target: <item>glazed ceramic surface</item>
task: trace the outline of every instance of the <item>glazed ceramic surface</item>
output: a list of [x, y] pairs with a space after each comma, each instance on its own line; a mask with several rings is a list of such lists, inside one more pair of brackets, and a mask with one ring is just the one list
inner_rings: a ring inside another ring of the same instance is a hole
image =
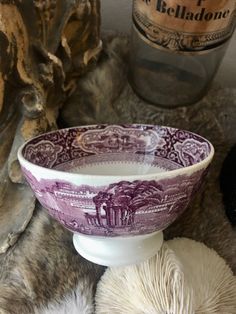
[[51, 215], [72, 232], [87, 235], [110, 237], [144, 235], [163, 230], [171, 224], [185, 210], [201, 183], [214, 154], [214, 148], [207, 140], [193, 133], [168, 127], [145, 125], [96, 125], [60, 130], [42, 135], [27, 142], [18, 152], [19, 159], [24, 175], [34, 191], [40, 203], [48, 210]]

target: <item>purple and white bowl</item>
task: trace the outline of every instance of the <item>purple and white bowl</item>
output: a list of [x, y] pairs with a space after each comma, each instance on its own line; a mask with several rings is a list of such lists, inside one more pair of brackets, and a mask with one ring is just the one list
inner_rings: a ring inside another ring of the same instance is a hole
[[136, 125], [98, 125], [78, 127], [56, 131], [36, 137], [26, 143], [19, 149], [18, 156], [23, 172], [40, 203], [48, 210], [49, 214], [74, 233], [73, 239], [75, 247], [82, 256], [96, 263], [108, 266], [115, 265], [125, 265], [139, 262], [155, 255], [162, 243], [163, 237], [162, 231], [175, 221], [184, 211], [201, 184], [214, 155], [214, 149], [211, 143], [199, 135], [190, 132], [168, 127], [134, 124]]

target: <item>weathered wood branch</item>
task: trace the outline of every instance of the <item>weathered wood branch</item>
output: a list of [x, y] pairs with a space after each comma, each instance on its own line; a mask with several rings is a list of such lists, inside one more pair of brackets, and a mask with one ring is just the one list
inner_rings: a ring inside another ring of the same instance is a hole
[[93, 64], [101, 49], [100, 32], [100, 5], [99, 0], [26, 0], [22, 1], [16, 0], [0, 0], [0, 133], [0, 174], [2, 186], [0, 196], [0, 253], [4, 253], [17, 239], [18, 235], [23, 231], [29, 221], [34, 209], [35, 198], [24, 183], [17, 158], [17, 150], [23, 142], [44, 132], [57, 128], [58, 113], [68, 95], [76, 88], [76, 78], [84, 74]]

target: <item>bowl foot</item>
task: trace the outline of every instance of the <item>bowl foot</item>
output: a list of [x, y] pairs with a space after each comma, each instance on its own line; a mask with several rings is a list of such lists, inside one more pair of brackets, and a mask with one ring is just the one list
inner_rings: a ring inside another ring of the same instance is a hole
[[163, 233], [160, 231], [154, 233], [146, 235], [129, 237], [117, 237], [111, 238], [91, 236], [79, 234], [74, 234], [73, 239], [74, 246], [77, 252], [82, 256], [88, 260], [97, 264], [105, 266], [122, 266], [134, 264], [137, 264], [150, 258], [156, 254], [162, 246], [163, 240]]

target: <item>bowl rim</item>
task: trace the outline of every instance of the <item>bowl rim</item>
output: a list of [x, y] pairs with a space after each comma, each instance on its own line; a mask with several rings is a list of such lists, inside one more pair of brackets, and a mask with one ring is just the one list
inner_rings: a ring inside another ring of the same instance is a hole
[[[133, 123], [131, 124], [98, 124], [84, 125], [65, 128], [61, 129], [53, 130], [49, 132], [43, 133], [26, 141], [25, 143], [20, 146], [17, 152], [17, 156], [21, 166], [22, 167], [26, 168], [25, 166], [37, 169], [42, 171], [43, 170], [53, 174], [67, 175], [74, 179], [78, 178], [78, 176], [86, 178], [100, 178], [98, 179], [107, 178], [112, 178], [121, 180], [125, 178], [128, 178], [132, 180], [146, 178], [144, 179], [152, 178], [158, 174], [158, 178], [163, 178], [178, 175], [182, 175], [188, 173], [192, 173], [207, 167], [211, 162], [215, 154], [215, 149], [212, 143], [204, 137], [196, 133], [191, 131], [170, 126], [166, 126], [155, 124], [151, 124]], [[98, 126], [104, 126], [106, 127], [111, 126], [132, 127], [136, 126], [168, 128], [186, 132], [197, 136], [205, 141], [209, 145], [210, 149], [210, 153], [206, 158], [199, 162], [190, 166], [182, 167], [177, 169], [154, 173], [144, 174], [120, 175], [98, 174], [86, 174], [76, 173], [55, 169], [40, 166], [29, 161], [24, 157], [22, 151], [31, 141], [41, 137], [41, 136], [50, 134], [62, 131], [65, 131], [80, 128], [87, 128], [96, 127]]]

